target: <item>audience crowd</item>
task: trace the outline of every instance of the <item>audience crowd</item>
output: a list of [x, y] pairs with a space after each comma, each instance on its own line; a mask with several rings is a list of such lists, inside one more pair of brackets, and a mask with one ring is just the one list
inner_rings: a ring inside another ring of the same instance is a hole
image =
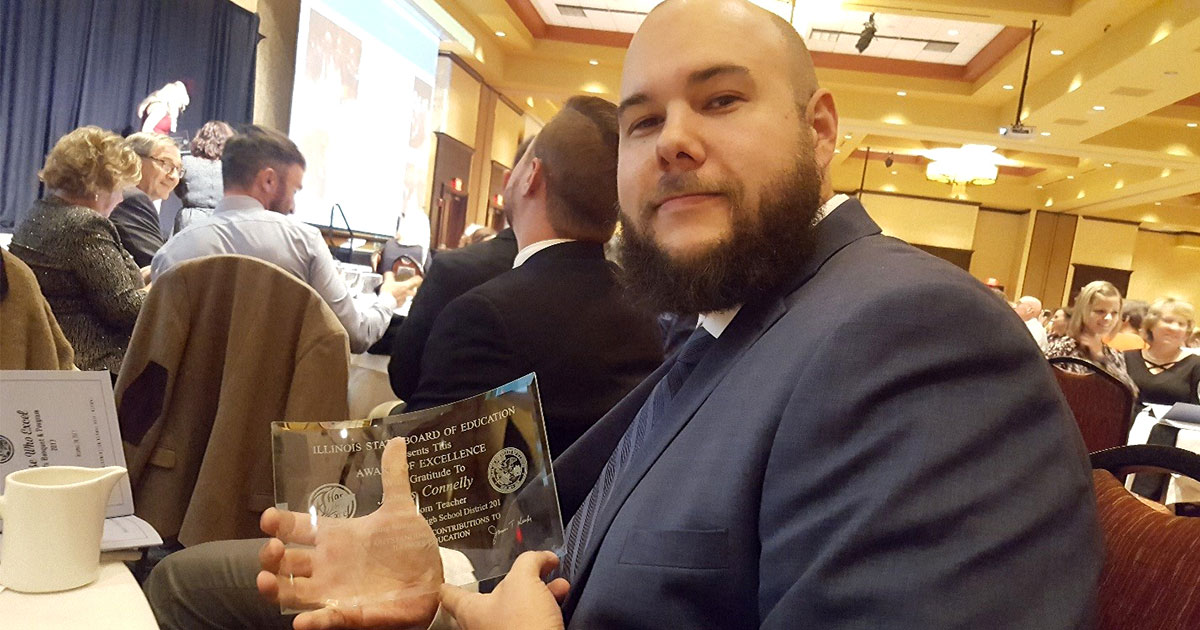
[[[147, 108], [148, 128], [124, 138], [96, 127], [81, 127], [57, 139], [38, 175], [46, 191], [16, 228], [0, 278], [30, 269], [48, 309], [42, 328], [70, 343], [50, 345], [48, 364], [119, 373], [147, 293], [191, 260], [230, 253], [266, 261], [312, 288], [344, 328], [351, 353], [390, 352], [389, 377], [395, 396], [412, 410], [447, 404], [536, 372], [567, 530], [562, 555], [528, 558], [489, 596], [444, 589], [439, 603], [379, 613], [380, 626], [425, 626], [453, 613], [465, 627], [800, 627], [1085, 627], [1099, 564], [1099, 541], [1082, 443], [1045, 367], [1045, 359], [1076, 357], [1058, 370], [1109, 373], [1143, 405], [1200, 404], [1200, 333], [1193, 304], [1169, 296], [1127, 301], [1110, 281], [1090, 281], [1069, 304], [1047, 310], [1036, 296], [1019, 296], [1008, 313], [982, 283], [883, 235], [856, 200], [833, 192], [828, 171], [838, 127], [832, 94], [817, 85], [809, 55], [789, 24], [736, 0], [673, 0], [653, 10], [629, 47], [620, 108], [595, 97], [574, 97], [537, 135], [522, 142], [504, 186], [505, 227], [471, 226], [452, 250], [430, 251], [428, 217], [406, 209], [400, 231], [375, 257], [378, 287], [372, 296], [355, 294], [319, 229], [291, 218], [307, 164], [294, 142], [275, 130], [209, 121], [183, 150], [166, 134], [175, 121], [158, 105]], [[171, 554], [150, 575], [146, 588], [163, 628], [289, 626], [276, 604], [311, 604], [280, 594], [288, 562], [337, 562], [335, 557], [291, 555], [288, 514], [271, 509], [262, 519], [272, 544], [206, 543]], [[295, 627], [354, 625], [343, 612], [302, 614]], [[160, 230], [160, 204], [174, 193], [184, 203], [170, 230]], [[619, 221], [618, 265], [605, 258]], [[572, 586], [532, 579], [553, 571]], [[1026, 488], [1016, 503], [1004, 499], [1016, 485]], [[491, 625], [502, 610], [509, 625]]]

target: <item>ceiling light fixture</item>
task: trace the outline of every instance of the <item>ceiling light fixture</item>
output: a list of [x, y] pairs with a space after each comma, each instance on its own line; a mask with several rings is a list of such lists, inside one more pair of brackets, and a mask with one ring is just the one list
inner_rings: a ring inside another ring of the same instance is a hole
[[1074, 180], [1076, 176], [1072, 175], [1068, 175], [1067, 174], [1066, 179], [1070, 180]]
[[1190, 122], [1186, 124], [1187, 127], [1192, 128], [1197, 128], [1200, 124], [1199, 124], [1195, 122]]
[[595, 59], [589, 59], [588, 63], [593, 66], [599, 65], [599, 61]]
[[1105, 111], [1105, 106], [1101, 105], [1093, 105], [1092, 110], [1100, 112], [1101, 111]]
[[1042, 131], [1044, 132], [1040, 132], [1040, 135], [1044, 137], [1048, 137], [1051, 136], [1051, 132], [1047, 131]]
[[1040, 190], [1044, 188], [1044, 186], [1039, 184], [1039, 185], [1036, 186], [1036, 189]]
[[852, 134], [845, 134], [844, 137], [844, 139], [848, 140], [852, 138]]
[[877, 31], [877, 28], [874, 19], [875, 13], [871, 13], [869, 17], [868, 21], [864, 22], [864, 27], [855, 46], [860, 54], [866, 50], [874, 38]]
[[498, 37], [502, 38], [506, 37], [506, 33], [503, 31], [496, 31], [495, 34]]
[[1014, 86], [1010, 84], [1006, 84], [1002, 86], [1002, 89], [1007, 90], [1013, 90]]
[[1114, 165], [1111, 163], [1110, 163], [1107, 162], [1102, 165], [1107, 168], [1110, 168]]
[[967, 184], [982, 186], [994, 184], [997, 178], [999, 165], [1015, 165], [1016, 163], [995, 152], [995, 146], [969, 144], [959, 148], [941, 148], [923, 151], [918, 154], [932, 160], [926, 167], [926, 176], [928, 180], [951, 184], [953, 195], [965, 195]]
[[902, 90], [896, 92], [896, 95], [902, 97], [907, 96], [907, 92]]
[[1064, 51], [1059, 49], [1054, 49], [1050, 51], [1050, 54], [1054, 56], [1060, 56], [1064, 55]]

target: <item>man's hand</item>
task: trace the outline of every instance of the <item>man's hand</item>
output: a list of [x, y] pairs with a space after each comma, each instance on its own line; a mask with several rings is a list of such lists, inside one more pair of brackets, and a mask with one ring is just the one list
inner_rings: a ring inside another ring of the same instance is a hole
[[[438, 588], [444, 579], [436, 539], [426, 520], [419, 514], [411, 496], [404, 439], [396, 437], [387, 443], [382, 459], [383, 505], [365, 517], [345, 519], [318, 517], [270, 508], [261, 516], [261, 529], [272, 538], [259, 553], [262, 570], [257, 577], [257, 588], [266, 599], [290, 608], [307, 610], [294, 619], [295, 630], [317, 630], [329, 628], [426, 628], [432, 620], [438, 607]], [[285, 542], [306, 545], [312, 548], [285, 548]]]
[[391, 293], [395, 298], [398, 304], [403, 304], [406, 299], [414, 294], [423, 281], [423, 278], [419, 276], [415, 276], [403, 281], [385, 280], [381, 286], [380, 293]]
[[560, 604], [568, 593], [569, 583], [560, 577], [547, 584], [542, 581], [559, 563], [557, 556], [549, 551], [523, 553], [518, 557], [509, 573], [490, 594], [472, 593], [448, 584], [441, 586], [441, 604], [456, 620], [462, 630], [563, 630], [564, 624]]

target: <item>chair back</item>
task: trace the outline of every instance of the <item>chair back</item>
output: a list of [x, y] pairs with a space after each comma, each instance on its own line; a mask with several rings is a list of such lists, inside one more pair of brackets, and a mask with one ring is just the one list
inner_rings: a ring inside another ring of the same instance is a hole
[[[1089, 453], [1126, 444], [1133, 417], [1134, 396], [1130, 388], [1098, 365], [1083, 359], [1072, 357], [1056, 357], [1048, 360], [1054, 368], [1053, 373], [1072, 411], [1080, 430], [1086, 447]], [[1076, 371], [1069, 371], [1063, 367], [1076, 366]]]
[[213, 540], [261, 536], [257, 525], [261, 511], [274, 504], [270, 427], [273, 421], [336, 421], [348, 419], [347, 390], [349, 354], [347, 333], [331, 310], [313, 289], [275, 265], [244, 256], [211, 256], [184, 263], [157, 278], [140, 314], [116, 384], [117, 407], [137, 515], [151, 523], [163, 536], [190, 545]]
[[69, 370], [73, 368], [73, 349], [60, 328], [41, 290], [34, 273], [24, 262], [6, 250], [0, 249], [0, 370]]
[[1123, 487], [1122, 480], [1126, 474], [1140, 470], [1172, 471], [1194, 476], [1200, 473], [1200, 456], [1174, 447], [1138, 445], [1115, 448], [1092, 454], [1094, 487], [1100, 523], [1105, 539], [1105, 561], [1099, 584], [1097, 630], [1176, 630], [1184, 628], [1200, 628], [1200, 597], [1194, 596], [1200, 580], [1200, 519], [1175, 516], [1158, 512], [1143, 503]]

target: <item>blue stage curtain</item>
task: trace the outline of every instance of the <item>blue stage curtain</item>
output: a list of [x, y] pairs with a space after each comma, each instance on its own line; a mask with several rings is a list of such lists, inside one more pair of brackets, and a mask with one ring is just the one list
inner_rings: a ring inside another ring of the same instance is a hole
[[179, 118], [177, 135], [189, 136], [207, 120], [220, 119], [236, 125], [252, 121], [258, 17], [227, 0], [0, 0], [0, 231], [11, 232], [42, 193], [36, 174], [53, 144], [60, 136], [82, 125], [95, 125], [125, 134], [141, 126], [134, 109], [146, 95], [170, 81], [182, 80], [189, 89], [191, 104]]

